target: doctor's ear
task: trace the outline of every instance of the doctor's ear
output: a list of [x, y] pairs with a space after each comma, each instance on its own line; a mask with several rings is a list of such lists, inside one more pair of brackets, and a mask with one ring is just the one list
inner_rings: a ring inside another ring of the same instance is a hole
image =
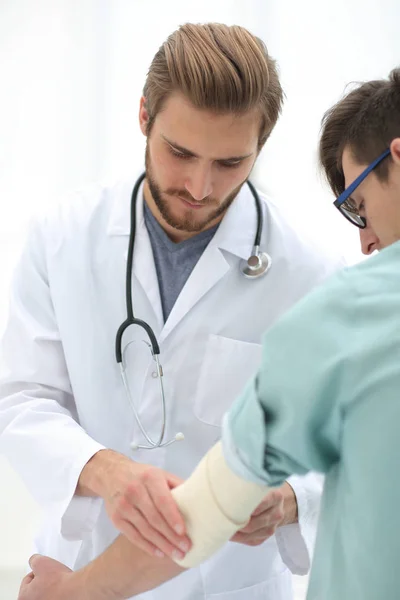
[[140, 100], [139, 118], [139, 122], [142, 133], [146, 136], [148, 135], [148, 128], [150, 120], [150, 118], [146, 105], [146, 99], [143, 95]]
[[400, 138], [396, 138], [394, 139], [393, 139], [390, 145], [390, 147], [392, 158], [395, 163], [396, 164], [400, 166]]

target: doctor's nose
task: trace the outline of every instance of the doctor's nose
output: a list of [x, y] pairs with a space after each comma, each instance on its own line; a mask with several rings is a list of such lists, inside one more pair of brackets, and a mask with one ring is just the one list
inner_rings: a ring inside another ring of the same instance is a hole
[[186, 181], [185, 187], [195, 201], [201, 202], [206, 197], [211, 195], [212, 191], [212, 178], [211, 169], [207, 167], [198, 167], [192, 171]]
[[368, 255], [372, 254], [375, 250], [379, 250], [381, 247], [379, 238], [375, 234], [372, 229], [368, 224], [364, 229], [360, 229], [360, 236], [361, 250], [364, 255]]

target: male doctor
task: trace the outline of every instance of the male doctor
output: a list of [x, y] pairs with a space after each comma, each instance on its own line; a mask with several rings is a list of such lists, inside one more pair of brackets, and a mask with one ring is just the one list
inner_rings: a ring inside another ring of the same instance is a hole
[[[133, 180], [108, 187], [98, 186], [79, 192], [34, 225], [14, 277], [9, 318], [2, 346], [0, 397], [0, 447], [43, 509], [43, 522], [35, 542], [35, 550], [78, 570], [104, 551], [121, 532], [124, 543], [152, 556], [151, 569], [159, 573], [166, 557], [181, 560], [192, 544], [171, 493], [221, 436], [221, 418], [256, 369], [261, 357], [261, 335], [292, 305], [343, 263], [339, 259], [328, 257], [295, 230], [271, 201], [261, 198], [263, 225], [260, 248], [270, 254], [270, 270], [262, 277], [246, 278], [241, 265], [251, 254], [258, 222], [255, 201], [246, 182], [262, 147], [278, 119], [283, 97], [275, 65], [261, 41], [239, 26], [187, 24], [172, 34], [157, 52], [148, 73], [139, 112], [140, 128], [147, 137], [145, 178], [136, 195], [132, 290], [134, 315], [151, 326], [160, 344], [166, 407], [166, 445], [156, 445], [163, 427], [159, 369], [151, 356], [140, 328], [129, 326], [122, 339], [126, 381], [124, 386], [115, 355], [116, 332], [126, 318], [125, 289]], [[291, 478], [280, 489], [265, 496], [248, 523], [215, 557], [142, 597], [157, 599], [253, 599], [289, 600], [292, 596], [291, 573], [305, 574], [309, 569], [321, 488], [315, 474]]]

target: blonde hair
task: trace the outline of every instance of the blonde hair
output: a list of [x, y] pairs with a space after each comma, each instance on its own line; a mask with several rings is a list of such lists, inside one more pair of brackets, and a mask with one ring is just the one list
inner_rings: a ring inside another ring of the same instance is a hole
[[180, 92], [197, 108], [219, 113], [231, 112], [241, 114], [256, 108], [260, 108], [261, 120], [259, 138], [259, 149], [261, 149], [278, 120], [283, 101], [283, 92], [280, 84], [275, 61], [269, 55], [266, 47], [261, 40], [242, 27], [215, 23], [201, 24], [189, 24], [182, 26], [168, 37], [155, 55], [148, 72], [143, 92], [149, 117], [148, 130], [149, 135], [157, 114], [161, 111], [166, 100], [173, 92]]

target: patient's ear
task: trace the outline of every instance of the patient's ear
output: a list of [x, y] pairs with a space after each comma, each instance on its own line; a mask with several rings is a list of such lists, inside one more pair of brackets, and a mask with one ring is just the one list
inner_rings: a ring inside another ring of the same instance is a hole
[[390, 146], [391, 154], [393, 160], [396, 164], [400, 166], [400, 138], [396, 138], [391, 142]]

